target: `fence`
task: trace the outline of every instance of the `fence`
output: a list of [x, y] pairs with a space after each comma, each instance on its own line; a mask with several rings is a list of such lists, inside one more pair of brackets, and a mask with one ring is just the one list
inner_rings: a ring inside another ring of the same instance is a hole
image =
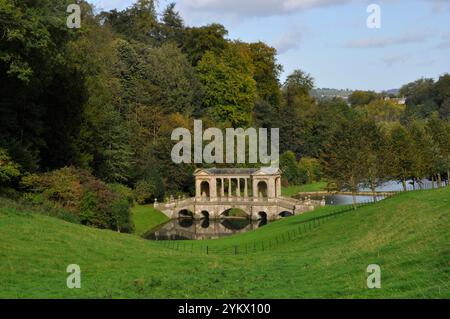
[[343, 207], [339, 207], [337, 211], [298, 222], [297, 226], [293, 227], [288, 231], [278, 234], [271, 238], [267, 239], [256, 240], [242, 244], [219, 245], [213, 244], [203, 244], [199, 241], [171, 240], [157, 241], [158, 244], [169, 249], [195, 254], [218, 255], [238, 255], [269, 251], [297, 238], [314, 229], [331, 219], [349, 212], [354, 212], [356, 208], [373, 204], [373, 202], [367, 202], [356, 204], [356, 207], [352, 205]]

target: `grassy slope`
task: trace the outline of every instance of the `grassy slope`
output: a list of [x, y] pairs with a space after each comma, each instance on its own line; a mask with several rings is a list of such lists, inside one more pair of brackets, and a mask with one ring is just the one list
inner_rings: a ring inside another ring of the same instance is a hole
[[[0, 208], [0, 297], [113, 297], [178, 298], [219, 297], [230, 298], [271, 297], [275, 298], [326, 297], [350, 298], [359, 297], [450, 297], [449, 276], [449, 244], [450, 188], [442, 190], [406, 193], [334, 218], [291, 241], [283, 244], [272, 250], [244, 255], [210, 255], [171, 250], [157, 244], [134, 236], [83, 227], [45, 216], [24, 213], [10, 208]], [[297, 228], [301, 221], [327, 212], [328, 208], [316, 212], [285, 219], [252, 232], [229, 238], [208, 242], [211, 246], [271, 240], [277, 235]], [[80, 264], [82, 272], [82, 289], [66, 289], [66, 266], [72, 263]], [[372, 263], [380, 264], [382, 272], [382, 289], [366, 289], [366, 266]], [[206, 242], [196, 242], [196, 247]]]
[[296, 195], [300, 192], [311, 192], [322, 191], [326, 189], [327, 183], [325, 182], [318, 182], [314, 183], [301, 185], [297, 185], [285, 187], [282, 188], [282, 195], [285, 196], [291, 196]]
[[142, 235], [146, 232], [163, 223], [169, 220], [169, 218], [159, 211], [154, 209], [152, 205], [137, 205], [132, 208], [132, 217], [135, 227], [135, 233], [138, 235]]

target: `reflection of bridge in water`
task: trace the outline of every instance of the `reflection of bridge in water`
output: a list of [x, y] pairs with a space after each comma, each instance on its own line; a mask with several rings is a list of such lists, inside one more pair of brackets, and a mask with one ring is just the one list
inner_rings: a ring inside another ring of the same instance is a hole
[[248, 219], [256, 220], [261, 219], [275, 220], [283, 216], [299, 214], [312, 210], [316, 207], [325, 205], [325, 200], [298, 199], [288, 198], [281, 196], [281, 170], [274, 168], [248, 169], [213, 169], [199, 169], [195, 172], [196, 196], [188, 199], [180, 198], [176, 200], [171, 198], [164, 203], [155, 203], [155, 208], [160, 210], [170, 218], [174, 219], [185, 216], [190, 216], [196, 219], [206, 218], [213, 219], [224, 218], [230, 209], [238, 209], [243, 211]]
[[148, 239], [157, 240], [172, 240], [183, 239], [192, 240], [215, 239], [249, 231], [259, 228], [267, 222], [263, 221], [254, 221], [246, 219], [234, 219], [214, 220], [204, 219], [200, 220], [188, 219], [181, 219], [177, 220], [173, 220], [163, 226], [159, 229], [144, 236]]

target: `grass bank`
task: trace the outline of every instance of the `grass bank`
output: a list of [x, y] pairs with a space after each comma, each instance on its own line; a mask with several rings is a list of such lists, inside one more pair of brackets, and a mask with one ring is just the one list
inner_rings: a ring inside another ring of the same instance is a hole
[[[450, 188], [437, 190], [404, 193], [328, 220], [309, 231], [282, 242], [272, 249], [247, 254], [229, 255], [214, 254], [206, 255], [202, 249], [194, 249], [193, 252], [170, 249], [162, 245], [131, 235], [89, 228], [31, 212], [15, 207], [13, 201], [0, 200], [0, 298], [50, 298], [54, 297], [71, 298], [265, 298], [311, 298], [316, 297], [339, 298], [450, 298], [449, 274], [450, 249], [449, 245], [450, 203]], [[255, 231], [223, 239], [192, 243], [197, 248], [204, 244], [228, 246], [249, 244], [255, 241], [266, 242], [295, 230], [306, 220], [329, 213], [329, 207], [313, 212], [277, 221]], [[66, 289], [66, 266], [75, 263], [81, 266], [82, 289]], [[382, 289], [368, 289], [366, 285], [368, 264], [379, 264], [382, 272]]]
[[135, 233], [140, 236], [159, 225], [168, 221], [170, 219], [161, 212], [153, 208], [153, 205], [136, 205], [131, 209], [132, 214], [132, 218], [135, 228]]
[[285, 187], [282, 188], [282, 195], [285, 196], [290, 197], [296, 195], [301, 192], [313, 192], [322, 191], [326, 190], [327, 182], [318, 182], [314, 183], [301, 185], [296, 185]]

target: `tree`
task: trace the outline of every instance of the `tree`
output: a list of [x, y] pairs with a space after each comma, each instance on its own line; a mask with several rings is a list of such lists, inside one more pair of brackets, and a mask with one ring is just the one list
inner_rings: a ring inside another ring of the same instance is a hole
[[433, 160], [433, 175], [437, 176], [438, 185], [440, 186], [442, 181], [442, 176], [445, 172], [447, 175], [447, 179], [450, 174], [450, 134], [449, 123], [439, 118], [438, 114], [434, 113], [429, 119], [426, 128], [428, 133], [431, 137], [431, 141], [430, 145], [433, 145], [432, 153], [430, 154]]
[[245, 127], [249, 126], [252, 120], [252, 113], [256, 96], [256, 84], [253, 78], [253, 67], [251, 59], [245, 49], [238, 44], [230, 44], [224, 52], [219, 56], [210, 51], [205, 54], [197, 67], [197, 75], [204, 87], [203, 108], [215, 121], [223, 123], [232, 127]]
[[257, 98], [254, 111], [254, 117], [257, 123], [262, 127], [272, 127], [277, 124], [273, 122], [281, 101], [281, 97], [279, 77], [283, 67], [277, 63], [276, 56], [276, 49], [273, 48], [262, 42], [248, 44], [254, 68], [254, 74], [253, 78], [256, 83]]
[[184, 22], [178, 11], [175, 10], [175, 3], [169, 3], [165, 9], [162, 15], [162, 19], [161, 34], [162, 39], [160, 41], [163, 43], [168, 43], [172, 42], [178, 45], [178, 46], [182, 46], [183, 44], [184, 33], [185, 29]]
[[119, 12], [116, 9], [109, 12], [102, 12], [100, 15], [103, 22], [110, 25], [114, 31], [124, 35], [129, 39], [148, 44], [157, 44], [159, 27], [157, 18], [157, 14], [154, 0], [138, 0], [131, 7]]
[[13, 162], [7, 151], [4, 149], [0, 148], [0, 185], [8, 184], [10, 182], [14, 179], [20, 176], [20, 167], [17, 163]]
[[355, 91], [350, 95], [348, 100], [352, 107], [363, 106], [368, 104], [377, 99], [378, 99], [378, 95], [375, 92], [371, 91], [362, 91], [358, 90], [356, 91]]
[[177, 112], [189, 116], [200, 107], [202, 90], [201, 85], [195, 75], [195, 71], [187, 60], [185, 55], [173, 44], [164, 44], [162, 47], [149, 50], [144, 58], [145, 68], [144, 78], [155, 88], [154, 92], [149, 101], [150, 104], [159, 106], [166, 114]]
[[280, 148], [281, 152], [289, 150], [293, 151], [297, 157], [312, 155], [309, 148], [309, 139], [312, 135], [314, 120], [317, 113], [317, 106], [309, 93], [314, 85], [312, 77], [300, 70], [295, 70], [292, 74], [288, 76], [283, 86], [282, 91], [283, 101], [279, 109], [277, 120], [280, 131]]
[[414, 157], [414, 142], [406, 128], [400, 124], [396, 124], [391, 130], [388, 138], [389, 148], [389, 159], [391, 176], [401, 181], [404, 191], [407, 190], [406, 182], [408, 178], [412, 177], [413, 173], [414, 163], [413, 159]]
[[228, 43], [225, 37], [228, 33], [224, 26], [217, 24], [212, 24], [202, 27], [194, 27], [186, 29], [182, 48], [183, 52], [187, 55], [189, 60], [195, 67], [203, 57], [206, 52], [210, 51], [216, 55], [220, 55], [222, 51], [226, 49]]
[[351, 191], [353, 195], [353, 204], [356, 205], [356, 194], [361, 186], [367, 179], [368, 174], [367, 170], [367, 166], [364, 165], [367, 155], [365, 151], [366, 142], [365, 133], [365, 123], [357, 114], [353, 114], [347, 118], [341, 120], [340, 125], [340, 129], [336, 131], [331, 141], [327, 146], [323, 156], [325, 171], [327, 176], [336, 183], [338, 189]]
[[297, 185], [304, 184], [307, 180], [307, 174], [306, 170], [300, 170], [294, 153], [290, 151], [287, 151], [280, 156], [280, 168], [283, 173], [283, 177], [289, 184], [293, 185]]

